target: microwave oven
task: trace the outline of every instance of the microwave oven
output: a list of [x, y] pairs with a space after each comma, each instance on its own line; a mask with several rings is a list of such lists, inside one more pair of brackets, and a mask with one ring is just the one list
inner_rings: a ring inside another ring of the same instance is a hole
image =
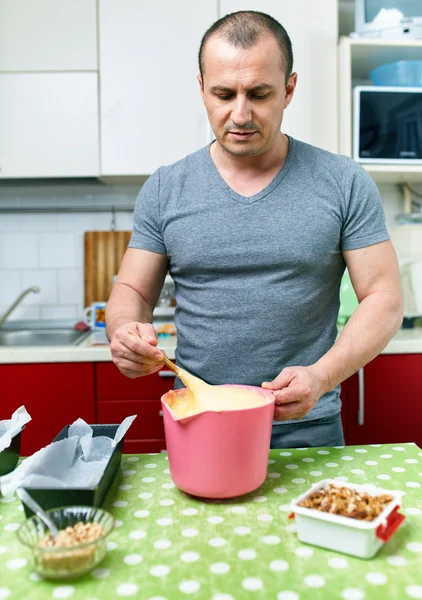
[[353, 158], [360, 163], [397, 164], [422, 164], [422, 87], [361, 86], [356, 86], [353, 92]]

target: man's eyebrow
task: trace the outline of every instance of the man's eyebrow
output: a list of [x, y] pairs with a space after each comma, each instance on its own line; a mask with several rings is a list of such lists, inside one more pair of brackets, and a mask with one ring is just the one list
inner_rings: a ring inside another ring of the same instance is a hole
[[[261, 83], [263, 84], [258, 84], [247, 90], [248, 92], [252, 91], [252, 92], [260, 90], [271, 89], [275, 86], [265, 83]], [[216, 92], [228, 92], [232, 93], [233, 89], [229, 87], [223, 86], [218, 86], [220, 85], [211, 87], [211, 92], [215, 93]]]

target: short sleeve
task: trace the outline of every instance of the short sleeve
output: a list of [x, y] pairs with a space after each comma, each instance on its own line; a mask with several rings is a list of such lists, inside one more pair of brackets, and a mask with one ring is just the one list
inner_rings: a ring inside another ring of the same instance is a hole
[[160, 218], [160, 168], [150, 176], [142, 187], [137, 198], [134, 211], [132, 235], [128, 247], [146, 250], [162, 254], [167, 254], [166, 248], [163, 239]]
[[345, 183], [344, 196], [346, 204], [341, 239], [341, 250], [352, 250], [364, 247], [388, 240], [390, 236], [387, 227], [381, 198], [376, 184], [367, 172], [359, 165], [351, 161], [351, 169]]

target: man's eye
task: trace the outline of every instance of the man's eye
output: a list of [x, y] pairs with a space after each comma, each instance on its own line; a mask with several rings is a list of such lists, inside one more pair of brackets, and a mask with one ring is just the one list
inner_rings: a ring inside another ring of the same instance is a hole
[[263, 99], [267, 98], [268, 95], [266, 94], [263, 95], [259, 94], [252, 94], [252, 97], [256, 99]]
[[232, 94], [220, 95], [222, 94], [218, 95], [218, 98], [221, 100], [230, 100], [233, 96]]

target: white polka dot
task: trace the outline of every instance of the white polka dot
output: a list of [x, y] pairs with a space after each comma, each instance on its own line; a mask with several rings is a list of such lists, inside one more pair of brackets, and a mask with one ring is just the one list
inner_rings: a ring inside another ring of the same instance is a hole
[[338, 467], [338, 463], [333, 462], [329, 462], [325, 464], [327, 465], [325, 466], [332, 468]]
[[183, 515], [188, 516], [193, 516], [198, 514], [198, 510], [194, 508], [187, 508], [189, 509], [184, 509], [182, 512]]
[[288, 525], [285, 528], [286, 531], [290, 533], [297, 533], [297, 528], [295, 523]]
[[150, 574], [154, 576], [155, 577], [161, 577], [166, 576], [170, 572], [170, 568], [166, 565], [155, 565], [157, 566], [153, 566], [150, 570]]
[[322, 455], [326, 455], [330, 454], [330, 452], [326, 450], [321, 450], [317, 452], [318, 454]]
[[358, 475], [360, 475], [364, 474], [364, 471], [361, 469], [351, 469], [351, 473]]
[[270, 536], [265, 536], [261, 538], [261, 541], [266, 544], [269, 545], [276, 545], [280, 543], [282, 541], [281, 540], [278, 536], [272, 535], [268, 535]]
[[233, 529], [234, 533], [241, 536], [247, 535], [251, 533], [251, 529], [248, 527], [243, 526], [241, 527], [237, 527]]
[[308, 463], [315, 462], [315, 459], [310, 457], [307, 457], [302, 459], [303, 462]]
[[175, 484], [171, 482], [170, 482], [163, 484], [161, 487], [164, 489], [173, 489], [175, 486]]
[[421, 456], [422, 458], [422, 452], [420, 452], [419, 451], [418, 456]]
[[220, 516], [212, 516], [207, 519], [207, 521], [211, 524], [219, 524], [223, 522], [224, 520], [224, 518]]
[[238, 552], [238, 557], [242, 560], [251, 560], [255, 559], [257, 555], [255, 550], [251, 549], [243, 549]]
[[140, 518], [145, 518], [149, 516], [150, 514], [151, 513], [147, 510], [139, 510], [134, 513], [134, 515], [135, 517]]
[[230, 511], [235, 514], [242, 514], [246, 513], [246, 508], [241, 506], [235, 506], [230, 508]]
[[138, 585], [137, 585], [133, 583], [123, 583], [125, 584], [120, 584], [117, 588], [117, 592], [118, 596], [128, 597], [129, 596], [134, 596], [138, 591]]
[[284, 560], [275, 560], [271, 562], [269, 566], [272, 571], [279, 572], [284, 572], [288, 570], [290, 566], [288, 562]]
[[387, 459], [393, 458], [392, 457], [392, 455], [390, 454], [384, 454], [380, 455], [380, 458]]
[[7, 531], [12, 532], [17, 530], [18, 528], [19, 530], [20, 524], [18, 523], [12, 523], [5, 525], [4, 530]]
[[334, 479], [337, 481], [344, 482], [348, 481], [348, 477], [344, 476], [336, 476]]
[[258, 515], [257, 519], [262, 522], [270, 522], [272, 521], [274, 517], [272, 515], [268, 514], [261, 514], [259, 515]]
[[96, 579], [104, 579], [110, 576], [111, 571], [110, 569], [102, 568], [97, 568], [91, 572], [91, 576]]
[[370, 584], [375, 585], [382, 585], [386, 583], [387, 581], [387, 577], [385, 574], [381, 573], [373, 572], [371, 572], [366, 575], [366, 579]]
[[342, 455], [341, 460], [346, 461], [353, 461], [354, 459], [354, 457], [346, 455], [347, 456], [343, 456]]
[[74, 595], [75, 590], [74, 586], [66, 585], [64, 586], [59, 586], [54, 588], [52, 594], [53, 598], [58, 599], [65, 599], [69, 598]]
[[411, 542], [406, 544], [407, 549], [412, 552], [417, 553], [421, 553], [422, 551], [422, 543], [418, 542]]
[[217, 537], [218, 538], [211, 538], [208, 543], [210, 546], [215, 547], [221, 547], [226, 545], [227, 544], [227, 540], [226, 539]]
[[378, 462], [377, 461], [369, 460], [364, 463], [369, 466], [374, 466], [378, 465]]
[[355, 452], [360, 453], [367, 453], [367, 450], [362, 448], [358, 448], [360, 449], [355, 449]]
[[135, 456], [131, 456], [133, 457], [129, 457], [125, 460], [127, 460], [127, 462], [135, 462], [139, 461], [139, 457]]
[[214, 574], [224, 574], [230, 571], [230, 566], [226, 563], [215, 563], [210, 566], [210, 571]]
[[123, 484], [118, 487], [119, 490], [126, 491], [132, 488], [133, 486], [129, 484]]
[[381, 447], [381, 444], [369, 444], [369, 446], [374, 447]]
[[2, 497], [1, 499], [0, 497], [0, 502], [5, 504], [13, 502], [16, 500], [16, 497]]
[[137, 554], [130, 554], [126, 556], [125, 556], [123, 560], [124, 560], [125, 564], [130, 565], [135, 565], [139, 564], [143, 561], [143, 557], [141, 555]]
[[266, 496], [257, 496], [253, 498], [253, 501], [256, 502], [260, 503], [268, 501]]
[[116, 549], [117, 547], [117, 543], [115, 542], [110, 542], [112, 541], [108, 542], [107, 543], [107, 551], [112, 551]]
[[119, 500], [117, 501], [116, 501], [112, 504], [113, 506], [118, 508], [125, 507], [129, 504], [128, 503], [127, 501]]
[[[30, 574], [29, 579], [34, 582], [42, 581], [43, 579], [38, 573], [34, 572]], [[1, 599], [1, 594], [0, 597]]]
[[407, 487], [414, 488], [420, 487], [420, 483], [416, 482], [406, 482], [405, 484]]
[[5, 546], [0, 546], [0, 555], [5, 553], [7, 551], [7, 547]]
[[360, 589], [354, 588], [347, 588], [342, 591], [341, 596], [344, 600], [363, 600], [364, 598], [364, 593]]
[[151, 477], [146, 477], [141, 480], [141, 481], [145, 483], [151, 483], [155, 481], [155, 478]]
[[153, 463], [149, 463], [144, 465], [145, 467], [145, 468], [149, 469], [153, 469], [157, 467], [157, 464]]
[[392, 478], [389, 475], [385, 474], [380, 474], [376, 476], [378, 477], [377, 478], [381, 480], [388, 480]]
[[315, 588], [323, 587], [325, 584], [325, 579], [319, 575], [316, 575], [312, 574], [314, 575], [309, 575], [304, 578], [304, 581], [306, 585], [310, 587]]
[[201, 587], [199, 582], [192, 580], [188, 580], [181, 582], [179, 585], [179, 589], [182, 593], [189, 594], [196, 593], [200, 588]]
[[412, 585], [406, 587], [406, 593], [410, 598], [417, 599], [422, 599], [422, 586], [420, 585]]
[[312, 549], [305, 546], [303, 546], [295, 549], [295, 552], [296, 556], [304, 558], [308, 557], [313, 555], [313, 551]]
[[328, 560], [328, 565], [333, 568], [336, 569], [344, 569], [348, 567], [349, 565], [348, 561], [344, 558], [340, 557], [335, 557]]
[[393, 447], [393, 450], [396, 451], [403, 451], [406, 450], [402, 447]]
[[321, 476], [322, 474], [322, 472], [320, 471], [312, 471], [311, 470], [310, 475], [317, 477]]
[[298, 468], [298, 465], [296, 464], [289, 464], [285, 465], [286, 468], [290, 470], [293, 470]]
[[273, 491], [274, 493], [281, 494], [287, 493], [288, 490], [286, 488], [282, 487], [276, 487], [278, 488], [274, 488]]
[[280, 452], [280, 456], [285, 456], [283, 457], [290, 456], [293, 454], [290, 452]]
[[295, 478], [291, 480], [293, 481], [292, 482], [296, 484], [301, 484], [305, 482], [305, 479], [301, 478]]
[[281, 476], [280, 473], [272, 472], [268, 474], [268, 477], [274, 479], [276, 479], [280, 477]]
[[413, 516], [420, 515], [422, 512], [420, 509], [416, 508], [408, 508], [404, 510], [406, 513]]
[[123, 525], [123, 521], [121, 520], [116, 520], [114, 521], [115, 527], [121, 527]]
[[0, 587], [0, 600], [5, 600], [10, 597], [11, 593], [10, 589], [4, 587]]
[[9, 570], [17, 570], [22, 568], [26, 566], [27, 564], [27, 560], [23, 558], [18, 558], [7, 561], [6, 566]]
[[234, 598], [232, 595], [224, 593], [219, 593], [215, 595], [213, 595], [211, 600], [234, 600]]
[[153, 544], [154, 546], [154, 548], [162, 550], [170, 548], [172, 546], [172, 542], [169, 540], [158, 540]]
[[134, 470], [126, 470], [122, 471], [122, 473], [124, 476], [130, 476], [136, 473], [136, 471]]
[[251, 578], [247, 578], [242, 581], [242, 586], [245, 590], [250, 591], [256, 591], [262, 589], [263, 585], [262, 581], [258, 578], [250, 577]]
[[399, 467], [394, 467], [393, 466], [392, 471], [401, 473], [406, 471], [404, 470], [406, 469]]
[[188, 552], [184, 552], [180, 557], [183, 562], [190, 563], [195, 562], [199, 560], [200, 556], [197, 552], [189, 551]]
[[159, 504], [162, 506], [170, 506], [174, 504], [174, 501], [170, 499], [164, 499], [159, 502]]
[[296, 592], [292, 591], [281, 591], [277, 596], [277, 600], [299, 600], [299, 596]]
[[287, 512], [291, 512], [291, 509], [290, 504], [283, 504], [279, 506], [279, 510]]
[[403, 462], [410, 464], [416, 464], [419, 462], [415, 459], [405, 459], [405, 461]]
[[150, 492], [143, 492], [139, 494], [138, 493], [138, 498], [142, 499], [146, 499], [145, 500], [150, 498], [154, 495]]
[[198, 530], [193, 528], [189, 528], [182, 530], [182, 532], [181, 533], [183, 537], [185, 537], [189, 538], [194, 537], [198, 535]]
[[159, 525], [165, 527], [173, 524], [173, 519], [169, 518], [161, 518], [156, 521], [156, 523]]
[[344, 446], [333, 446], [333, 448], [338, 449], [343, 449], [346, 447]]
[[268, 462], [268, 464], [275, 464], [276, 461], [272, 459], [269, 459]]
[[170, 470], [168, 468], [164, 470], [163, 469], [163, 473], [168, 474], [170, 474]]

